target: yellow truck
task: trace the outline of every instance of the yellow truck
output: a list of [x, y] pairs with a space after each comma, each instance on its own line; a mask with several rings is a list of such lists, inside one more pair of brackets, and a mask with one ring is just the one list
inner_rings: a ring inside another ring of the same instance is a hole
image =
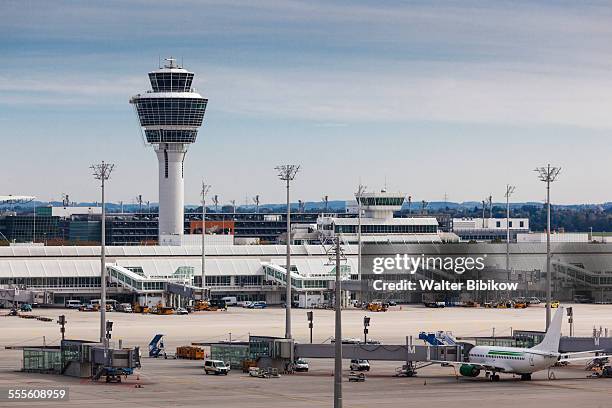
[[197, 300], [195, 304], [193, 309], [195, 310], [193, 311], [217, 311], [218, 307], [214, 305], [212, 305], [209, 301], [205, 300]]
[[196, 360], [205, 360], [205, 354], [204, 350], [200, 347], [192, 346], [181, 346], [176, 348], [176, 357], [178, 358]]
[[367, 310], [373, 312], [386, 312], [388, 308], [387, 307], [386, 305], [381, 302], [376, 301], [374, 302], [370, 302], [367, 306]]

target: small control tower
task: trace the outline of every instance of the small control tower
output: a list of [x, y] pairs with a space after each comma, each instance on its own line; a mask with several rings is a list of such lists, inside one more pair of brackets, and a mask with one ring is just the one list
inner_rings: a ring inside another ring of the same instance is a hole
[[378, 219], [383, 220], [393, 218], [394, 212], [401, 210], [405, 197], [404, 193], [398, 192], [388, 192], [383, 188], [380, 192], [362, 193], [360, 198], [356, 195], [357, 199], [361, 201], [361, 206], [363, 210], [363, 216], [366, 218]]
[[133, 96], [129, 101], [134, 107], [144, 134], [145, 142], [153, 146], [158, 158], [159, 170], [159, 242], [170, 240], [180, 245], [184, 231], [184, 160], [189, 144], [195, 142], [199, 128], [202, 124], [208, 100], [204, 98], [192, 88], [193, 73], [177, 65], [175, 58], [167, 58], [164, 66], [148, 74], [152, 90]]

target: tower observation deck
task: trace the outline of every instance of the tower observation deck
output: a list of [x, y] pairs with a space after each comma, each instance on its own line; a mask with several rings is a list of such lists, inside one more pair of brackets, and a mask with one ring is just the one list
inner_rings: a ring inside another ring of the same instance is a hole
[[184, 230], [184, 178], [183, 165], [188, 146], [196, 141], [198, 130], [202, 124], [208, 100], [203, 97], [192, 88], [194, 74], [177, 65], [175, 59], [169, 58], [164, 66], [148, 74], [152, 89], [142, 94], [138, 94], [129, 99], [137, 115], [147, 143], [153, 146], [158, 158], [159, 170], [159, 238], [161, 242], [163, 236], [175, 236], [182, 237]]

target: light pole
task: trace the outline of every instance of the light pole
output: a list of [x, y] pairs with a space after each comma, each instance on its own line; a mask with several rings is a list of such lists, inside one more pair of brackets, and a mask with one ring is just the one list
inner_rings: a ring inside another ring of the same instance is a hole
[[482, 200], [482, 227], [484, 230], [485, 226], [485, 222], [486, 206], [486, 200]]
[[287, 203], [286, 226], [286, 303], [286, 317], [285, 338], [289, 339], [292, 338], [291, 331], [291, 308], [292, 304], [291, 283], [291, 224], [290, 217], [291, 213], [290, 202], [290, 183], [295, 177], [300, 168], [300, 165], [281, 165], [274, 168], [278, 171], [278, 176], [281, 180], [286, 181], [286, 195]]
[[256, 207], [256, 214], [258, 214], [259, 210], [260, 199], [260, 195], [256, 195], [253, 199], [254, 202]]
[[206, 184], [202, 181], [201, 197], [202, 211], [202, 237], [201, 244], [202, 248], [201, 259], [201, 267], [202, 271], [201, 276], [201, 300], [203, 301], [205, 298], [205, 289], [206, 285], [205, 278], [206, 277], [205, 272], [205, 249], [206, 217], [206, 196], [211, 186]]
[[552, 303], [551, 284], [552, 279], [550, 267], [551, 263], [550, 242], [550, 236], [551, 222], [550, 213], [551, 209], [550, 198], [550, 184], [556, 180], [561, 169], [560, 167], [551, 167], [549, 163], [546, 167], [540, 167], [535, 169], [540, 180], [546, 183], [547, 195], [547, 250], [547, 261], [546, 265], [547, 283], [547, 293], [546, 316], [546, 330], [549, 327], [551, 319], [551, 301]]
[[37, 202], [33, 201], [34, 206], [33, 223], [33, 237], [32, 241], [35, 245], [36, 241], [36, 203]]
[[101, 181], [101, 203], [102, 207], [101, 222], [101, 248], [100, 252], [101, 268], [101, 278], [100, 282], [101, 286], [100, 315], [100, 342], [107, 346], [106, 331], [106, 321], [105, 317], [106, 309], [106, 276], [105, 253], [105, 181], [109, 179], [114, 168], [114, 164], [107, 163], [103, 161], [101, 163], [90, 166], [95, 179]]
[[358, 259], [358, 279], [360, 283], [361, 289], [359, 293], [359, 300], [362, 301], [363, 300], [363, 296], [362, 269], [362, 213], [362, 201], [363, 193], [365, 192], [366, 186], [359, 184], [358, 189], [356, 195], [358, 203]]
[[510, 236], [510, 230], [509, 226], [510, 218], [510, 212], [509, 197], [513, 194], [515, 190], [515, 186], [507, 185], [506, 187], [506, 191], [505, 195], [506, 199], [506, 254], [506, 262], [507, 278], [510, 282], [510, 254], [509, 250]]
[[337, 235], [335, 241], [336, 272], [335, 287], [335, 351], [334, 374], [334, 408], [342, 408], [342, 337], [341, 314], [341, 260], [340, 237], [341, 236]]

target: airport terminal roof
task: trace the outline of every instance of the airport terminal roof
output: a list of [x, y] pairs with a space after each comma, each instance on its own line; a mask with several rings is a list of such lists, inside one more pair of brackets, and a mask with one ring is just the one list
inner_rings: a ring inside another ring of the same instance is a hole
[[[95, 257], [100, 255], [100, 246], [0, 246], [0, 258], [37, 257]], [[106, 255], [110, 257], [171, 256], [196, 256], [201, 255], [201, 246], [106, 246]], [[283, 255], [287, 252], [285, 245], [206, 245], [206, 254], [213, 256], [270, 256]], [[320, 255], [325, 254], [325, 249], [320, 245], [293, 245], [291, 249], [292, 255]], [[344, 246], [345, 253], [357, 253], [356, 246]]]

